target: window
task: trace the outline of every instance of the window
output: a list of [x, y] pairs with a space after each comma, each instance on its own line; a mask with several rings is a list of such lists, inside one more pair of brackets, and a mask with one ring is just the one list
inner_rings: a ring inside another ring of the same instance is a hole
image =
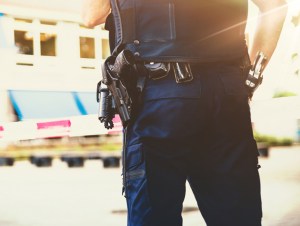
[[40, 20], [40, 23], [46, 25], [55, 25], [58, 24], [54, 21], [52, 21]]
[[44, 33], [40, 33], [40, 37], [41, 53], [42, 56], [56, 56], [56, 35], [54, 34]]
[[34, 54], [33, 45], [33, 35], [31, 32], [27, 31], [23, 31], [15, 30], [14, 33], [15, 45], [18, 49], [18, 53], [23, 54], [29, 55], [33, 55]]
[[80, 24], [80, 26], [79, 24], [80, 28], [87, 29], [93, 29], [84, 25]]
[[95, 42], [94, 38], [86, 37], [80, 37], [80, 57], [83, 58], [87, 58], [91, 59], [95, 58]]
[[28, 19], [20, 18], [15, 18], [13, 19], [17, 22], [24, 23], [32, 23], [32, 20]]
[[110, 57], [110, 51], [109, 40], [107, 39], [102, 39], [102, 59], [106, 59], [109, 55]]

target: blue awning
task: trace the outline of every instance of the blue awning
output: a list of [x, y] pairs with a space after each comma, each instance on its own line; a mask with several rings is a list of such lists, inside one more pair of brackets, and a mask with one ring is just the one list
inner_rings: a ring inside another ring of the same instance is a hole
[[88, 114], [97, 114], [98, 110], [98, 104], [96, 100], [96, 93], [90, 92], [73, 92], [73, 95], [77, 105], [80, 110], [81, 114], [85, 115]]
[[0, 12], [0, 48], [4, 48], [8, 47], [8, 44], [4, 34], [4, 32], [2, 24], [2, 19], [4, 15], [4, 14]]
[[38, 91], [30, 91], [14, 90], [9, 92], [10, 99], [17, 114], [19, 120], [29, 119], [50, 118], [55, 118], [72, 116], [81, 115], [75, 102], [73, 96], [71, 92], [60, 92]]
[[57, 118], [90, 114], [96, 114], [97, 110], [97, 104], [94, 93], [78, 93], [72, 92], [40, 91], [9, 90], [9, 97], [19, 119], [19, 120], [30, 119], [53, 118]]

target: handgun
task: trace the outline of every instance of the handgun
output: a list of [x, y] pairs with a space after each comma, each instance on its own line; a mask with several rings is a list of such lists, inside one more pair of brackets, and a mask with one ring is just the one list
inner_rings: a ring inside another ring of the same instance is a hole
[[108, 88], [101, 91], [101, 85], [97, 88], [97, 92], [101, 97], [101, 93], [107, 97], [105, 98], [98, 98], [99, 102], [107, 100], [106, 101], [110, 102], [105, 104], [103, 103], [99, 103], [99, 106], [109, 106], [105, 108], [99, 108], [99, 117], [100, 121], [105, 123], [106, 128], [108, 129], [113, 127], [112, 118], [115, 116], [112, 113], [113, 110], [109, 108], [114, 108], [116, 113], [119, 113], [123, 126], [127, 125], [130, 119], [132, 104], [132, 100], [129, 95], [126, 87], [123, 81], [125, 80], [122, 77], [130, 76], [126, 74], [128, 67], [135, 65], [134, 64], [134, 55], [128, 50], [123, 50], [116, 56], [118, 57], [111, 56], [106, 59], [102, 66], [102, 72], [103, 78], [101, 82], [103, 84]]

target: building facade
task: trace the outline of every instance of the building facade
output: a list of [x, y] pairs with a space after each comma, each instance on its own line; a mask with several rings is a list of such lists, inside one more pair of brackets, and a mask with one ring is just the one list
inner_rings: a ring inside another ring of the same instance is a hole
[[64, 2], [56, 0], [52, 1], [40, 0], [12, 0], [8, 1], [2, 0], [0, 4], [0, 108], [0, 121], [5, 122], [35, 118], [54, 118], [90, 114], [94, 114], [98, 111], [95, 96], [96, 83], [101, 79], [101, 63], [109, 54], [108, 34], [101, 25], [91, 29], [82, 25], [80, 13], [81, 1], [75, 0]]
[[[20, 121], [32, 119], [44, 119], [95, 114], [97, 113], [96, 86], [101, 77], [101, 63], [110, 54], [107, 31], [103, 30], [103, 24], [92, 29], [83, 26], [80, 13], [82, 0], [61, 1], [57, 0], [0, 0], [0, 124], [13, 121]], [[299, 43], [300, 31], [300, 1], [289, 0], [290, 5], [288, 17], [277, 49], [265, 73], [264, 81], [260, 89], [256, 92], [252, 106], [252, 116], [256, 128], [261, 132], [278, 136], [288, 136], [300, 141], [300, 131], [299, 122], [300, 118], [299, 97], [287, 98], [280, 100], [270, 100], [274, 91], [279, 88], [290, 89], [294, 92], [299, 94], [300, 47]], [[250, 14], [248, 26], [251, 41], [251, 30], [255, 30], [256, 13]], [[261, 97], [262, 101], [254, 102]]]

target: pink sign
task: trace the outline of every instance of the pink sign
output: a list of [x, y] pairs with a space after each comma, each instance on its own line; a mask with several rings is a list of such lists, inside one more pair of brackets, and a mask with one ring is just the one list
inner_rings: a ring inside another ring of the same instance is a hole
[[114, 127], [112, 129], [108, 130], [108, 134], [117, 134], [121, 132], [122, 132], [123, 127], [122, 124], [121, 120], [119, 115], [116, 115], [115, 118], [113, 118]]
[[71, 127], [71, 121], [69, 120], [62, 120], [58, 121], [54, 121], [46, 122], [41, 122], [37, 123], [37, 128], [40, 129], [46, 129], [56, 127], [69, 127], [67, 128]]
[[3, 136], [4, 128], [3, 126], [0, 126], [0, 138], [4, 137]]
[[69, 136], [71, 124], [71, 121], [69, 120], [60, 120], [58, 121], [39, 122], [37, 124], [37, 128], [39, 132], [39, 137], [42, 138], [54, 138], [66, 136]]

